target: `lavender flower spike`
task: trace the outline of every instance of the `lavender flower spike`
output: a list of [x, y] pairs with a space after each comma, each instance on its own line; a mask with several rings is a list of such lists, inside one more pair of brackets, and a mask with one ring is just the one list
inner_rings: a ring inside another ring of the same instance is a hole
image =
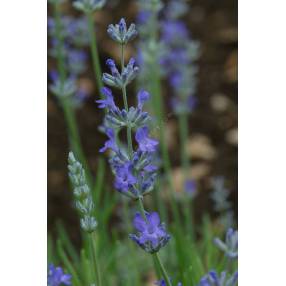
[[49, 265], [48, 276], [48, 280], [47, 282], [48, 286], [52, 286], [67, 285], [71, 285], [71, 275], [69, 274], [65, 274], [62, 269], [61, 267], [56, 267], [52, 264]]
[[228, 258], [234, 259], [238, 257], [238, 232], [234, 230], [231, 228], [230, 227], [227, 231], [226, 235], [225, 242], [221, 241], [219, 238], [215, 238], [214, 241], [215, 245], [222, 251], [226, 253], [225, 254]]
[[138, 233], [137, 235], [133, 234], [129, 235], [131, 239], [137, 243], [141, 248], [150, 253], [155, 253], [161, 248], [166, 245], [170, 238], [170, 235], [166, 232], [164, 224], [160, 223], [160, 219], [158, 213], [154, 212], [150, 213], [146, 213], [146, 220], [139, 214], [141, 213], [136, 213], [133, 222], [133, 224]]

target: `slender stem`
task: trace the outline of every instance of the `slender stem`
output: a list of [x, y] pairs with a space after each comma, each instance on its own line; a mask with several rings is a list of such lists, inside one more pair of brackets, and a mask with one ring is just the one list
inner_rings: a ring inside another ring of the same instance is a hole
[[171, 281], [170, 283], [170, 279], [164, 266], [158, 254], [159, 253], [154, 253], [153, 256], [155, 259], [155, 260], [158, 264], [160, 268], [162, 274], [167, 286], [172, 286]]
[[140, 197], [138, 200], [139, 204], [139, 208], [141, 215], [144, 219], [147, 223], [146, 211], [145, 213], [145, 211], [143, 203], [143, 198]]
[[[92, 187], [93, 182], [92, 181], [92, 176], [80, 142], [80, 137], [77, 125], [75, 114], [73, 109], [68, 98], [59, 98], [60, 102], [64, 112], [64, 115], [68, 130], [70, 144], [72, 149], [75, 153], [84, 166], [88, 182]], [[54, 11], [56, 26], [56, 38], [58, 42], [56, 47], [57, 51], [57, 60], [59, 75], [62, 88], [64, 83], [67, 76], [65, 65], [65, 58], [63, 53], [64, 47], [64, 39], [61, 32], [62, 26], [61, 22], [61, 18], [60, 7], [58, 3], [54, 3]]]
[[95, 240], [93, 234], [94, 233], [90, 233], [89, 235], [90, 253], [92, 264], [91, 268], [92, 267], [91, 271], [94, 278], [94, 271], [95, 269], [96, 277], [96, 285], [100, 286], [102, 285], [101, 280], [100, 272], [98, 263], [97, 262], [96, 253], [96, 249]]
[[[131, 157], [133, 151], [132, 142], [132, 129], [128, 121], [127, 131], [127, 135], [128, 151], [129, 157]], [[124, 103], [124, 107], [127, 113], [128, 111], [128, 104], [126, 91], [126, 87], [125, 84], [122, 88], [123, 99]], [[121, 44], [121, 73], [123, 72], [124, 66], [124, 48], [125, 48], [124, 44]]]
[[[190, 161], [188, 157], [187, 151], [188, 129], [188, 117], [186, 113], [181, 113], [178, 118], [179, 122], [180, 147], [180, 151], [181, 163], [183, 168], [184, 174], [184, 181], [186, 181], [189, 176], [190, 168]], [[184, 212], [187, 226], [186, 227], [188, 232], [191, 236], [192, 240], [193, 239], [194, 233], [193, 227], [194, 227], [193, 219], [192, 202], [191, 200], [185, 200]]]
[[179, 124], [180, 144], [180, 149], [181, 163], [183, 167], [184, 171], [184, 175], [185, 179], [187, 178], [189, 173], [190, 167], [190, 162], [188, 157], [186, 148], [188, 137], [188, 119], [187, 114], [183, 113], [184, 114], [180, 114], [178, 118], [179, 120]]
[[90, 45], [92, 56], [92, 60], [93, 68], [96, 80], [97, 86], [99, 93], [100, 95], [101, 93], [100, 91], [103, 86], [102, 81], [102, 74], [100, 65], [99, 56], [97, 45], [96, 35], [94, 31], [94, 23], [93, 16], [92, 12], [87, 12], [89, 13], [86, 13], [88, 24], [88, 29], [90, 41]]

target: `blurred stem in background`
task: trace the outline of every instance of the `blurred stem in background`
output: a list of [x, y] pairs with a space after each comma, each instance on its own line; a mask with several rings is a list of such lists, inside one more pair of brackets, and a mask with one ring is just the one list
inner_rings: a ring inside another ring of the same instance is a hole
[[96, 285], [101, 286], [102, 286], [101, 280], [101, 276], [99, 266], [97, 262], [96, 247], [95, 240], [95, 236], [94, 232], [89, 234], [90, 252], [92, 264], [92, 267], [93, 271], [91, 271], [94, 277], [94, 271], [96, 274]]
[[87, 19], [88, 23], [88, 27], [90, 42], [90, 46], [92, 57], [92, 59], [93, 69], [97, 85], [98, 92], [101, 97], [101, 92], [100, 92], [103, 86], [102, 79], [102, 75], [99, 57], [97, 45], [97, 41], [96, 36], [94, 29], [94, 23], [93, 12], [89, 11], [91, 12], [86, 12]]
[[[64, 114], [68, 130], [69, 136], [69, 140], [71, 148], [82, 163], [85, 169], [88, 182], [92, 187], [93, 184], [92, 176], [88, 165], [87, 160], [82, 149], [81, 142], [76, 120], [74, 109], [71, 104], [69, 98], [59, 97], [60, 102], [63, 109]], [[59, 74], [60, 78], [61, 85], [62, 87], [67, 77], [67, 73], [65, 69], [65, 61], [63, 52], [64, 50], [64, 39], [61, 32], [62, 27], [60, 5], [58, 1], [55, 1], [53, 5], [54, 5], [54, 12], [56, 27], [57, 51], [57, 61]]]
[[[184, 175], [184, 179], [183, 182], [187, 181], [189, 177], [191, 165], [191, 161], [187, 152], [187, 145], [189, 132], [188, 123], [188, 114], [186, 113], [180, 113], [178, 116], [179, 124], [180, 146], [180, 152], [181, 164], [183, 168]], [[184, 213], [186, 222], [186, 228], [189, 235], [192, 241], [194, 240], [194, 224], [193, 217], [192, 198], [184, 200]], [[185, 188], [184, 183], [183, 184], [183, 188]], [[186, 193], [185, 189], [182, 191]]]

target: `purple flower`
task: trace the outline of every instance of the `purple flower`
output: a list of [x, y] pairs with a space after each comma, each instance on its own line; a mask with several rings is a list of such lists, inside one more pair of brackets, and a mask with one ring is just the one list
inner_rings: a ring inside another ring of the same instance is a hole
[[122, 192], [128, 192], [133, 186], [137, 181], [136, 177], [133, 174], [133, 165], [129, 162], [127, 162], [122, 165], [116, 168], [115, 188], [119, 191]]
[[112, 75], [116, 77], [120, 77], [119, 71], [118, 70], [115, 64], [115, 61], [112, 59], [107, 59], [106, 64], [109, 68], [111, 71]]
[[153, 14], [149, 11], [145, 10], [141, 10], [137, 15], [137, 18], [136, 19], [138, 23], [139, 24], [143, 25], [147, 23], [148, 19], [149, 20], [152, 15]]
[[142, 110], [144, 103], [149, 100], [150, 95], [147, 91], [141, 90], [137, 93], [138, 107], [141, 111]]
[[168, 242], [171, 236], [166, 232], [164, 224], [160, 223], [160, 219], [158, 213], [153, 212], [151, 213], [146, 213], [146, 220], [142, 217], [140, 213], [136, 213], [133, 222], [133, 224], [138, 233], [137, 235], [133, 234], [130, 234], [130, 238], [138, 244], [142, 248], [146, 251], [152, 253], [156, 252]]
[[105, 132], [109, 139], [109, 140], [106, 141], [104, 147], [102, 147], [99, 151], [100, 153], [101, 151], [101, 153], [106, 151], [107, 149], [111, 149], [116, 152], [118, 149], [117, 145], [116, 144], [114, 130], [110, 128], [106, 128]]
[[[162, 286], [167, 286], [167, 285], [164, 279], [162, 279], [160, 280], [155, 282], [155, 285]], [[182, 283], [180, 282], [176, 285], [178, 286], [182, 286]]]
[[188, 31], [184, 23], [179, 21], [164, 21], [162, 27], [162, 37], [165, 42], [172, 42], [176, 43], [176, 41], [181, 40], [187, 39], [188, 37]]
[[58, 286], [62, 284], [67, 285], [71, 285], [71, 275], [69, 274], [64, 274], [64, 273], [61, 267], [56, 267], [52, 264], [49, 265], [48, 276], [48, 285], [51, 286]]
[[98, 108], [105, 108], [109, 109], [113, 111], [117, 110], [117, 106], [115, 104], [114, 99], [112, 93], [112, 92], [109, 88], [105, 87], [104, 86], [101, 90], [101, 92], [106, 98], [102, 100], [98, 100], [95, 102], [99, 104]]
[[193, 180], [186, 180], [184, 186], [184, 190], [190, 197], [194, 197], [196, 193], [197, 189], [197, 186], [195, 181]]
[[145, 127], [138, 128], [135, 135], [136, 142], [139, 144], [139, 150], [143, 152], [155, 152], [156, 150], [156, 146], [158, 145], [158, 141], [150, 138], [148, 137], [149, 131], [147, 126], [143, 126]]

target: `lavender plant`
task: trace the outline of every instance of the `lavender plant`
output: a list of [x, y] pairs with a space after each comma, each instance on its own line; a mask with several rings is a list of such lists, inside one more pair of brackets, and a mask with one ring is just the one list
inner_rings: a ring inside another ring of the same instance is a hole
[[[130, 238], [146, 251], [153, 254], [154, 258], [160, 267], [161, 272], [168, 286], [172, 285], [157, 252], [167, 243], [170, 238], [165, 229], [164, 225], [160, 223], [159, 215], [155, 212], [151, 213], [146, 212], [143, 205], [143, 197], [153, 190], [157, 167], [153, 164], [154, 156], [158, 142], [154, 139], [150, 138], [148, 128], [145, 124], [150, 118], [148, 114], [142, 111], [143, 105], [149, 98], [148, 92], [142, 90], [137, 93], [137, 107], [129, 107], [127, 99], [127, 95], [126, 88], [136, 76], [139, 68], [135, 66], [135, 60], [131, 58], [125, 67], [124, 49], [127, 43], [135, 37], [137, 33], [133, 23], [128, 29], [124, 18], [116, 25], [110, 25], [108, 29], [109, 36], [121, 46], [121, 71], [119, 72], [113, 60], [109, 59], [106, 62], [112, 74], [103, 73], [103, 82], [109, 86], [121, 89], [125, 108], [121, 110], [116, 106], [110, 89], [105, 88], [101, 91], [105, 95], [105, 99], [97, 101], [100, 108], [107, 108], [107, 115], [104, 124], [104, 128], [106, 133], [109, 138], [105, 145], [100, 151], [102, 152], [109, 148], [112, 152], [110, 163], [111, 167], [115, 176], [115, 182], [114, 187], [122, 194], [138, 201], [140, 213], [136, 213], [133, 223], [137, 231], [137, 234], [131, 234]], [[116, 135], [122, 128], [126, 128], [127, 149], [120, 143]], [[133, 149], [132, 132], [135, 132], [135, 139], [138, 145], [136, 150]]]

